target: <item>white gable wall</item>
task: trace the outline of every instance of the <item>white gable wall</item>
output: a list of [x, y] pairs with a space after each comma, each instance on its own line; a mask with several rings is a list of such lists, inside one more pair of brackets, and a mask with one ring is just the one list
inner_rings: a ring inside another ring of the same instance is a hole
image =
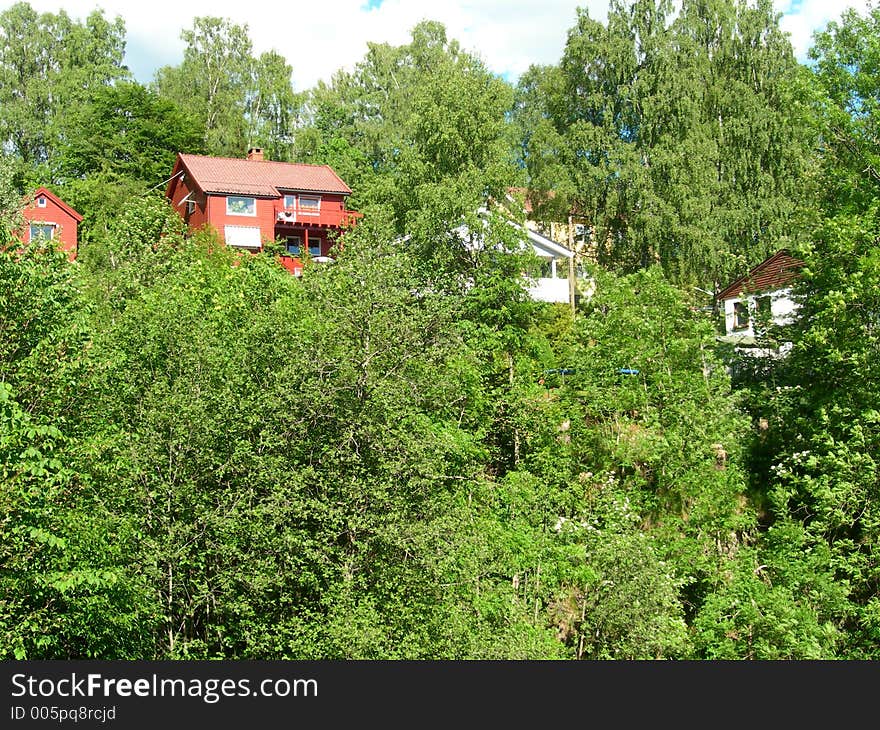
[[[754, 325], [756, 317], [756, 299], [765, 296], [771, 296], [771, 321], [777, 325], [791, 324], [798, 305], [791, 298], [790, 289], [785, 288], [769, 292], [761, 292], [744, 296], [732, 297], [724, 300], [725, 330], [726, 334], [745, 337], [755, 337]], [[737, 302], [746, 302], [749, 310], [749, 322], [746, 328], [735, 329], [735, 314], [734, 307]]]

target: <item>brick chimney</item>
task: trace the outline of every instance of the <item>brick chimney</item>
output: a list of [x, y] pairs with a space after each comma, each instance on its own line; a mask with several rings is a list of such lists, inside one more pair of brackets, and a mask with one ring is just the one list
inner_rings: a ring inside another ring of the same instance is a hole
[[259, 161], [263, 161], [265, 160], [263, 149], [258, 147], [253, 147], [248, 150], [247, 157], [248, 160]]

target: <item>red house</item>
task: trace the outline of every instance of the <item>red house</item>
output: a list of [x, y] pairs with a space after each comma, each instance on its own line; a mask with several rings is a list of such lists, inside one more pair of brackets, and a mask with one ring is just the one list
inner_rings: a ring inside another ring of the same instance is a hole
[[306, 253], [319, 261], [328, 259], [337, 234], [362, 214], [346, 209], [346, 200], [352, 191], [329, 166], [267, 161], [261, 148], [251, 148], [245, 158], [221, 158], [179, 153], [165, 193], [192, 231], [208, 223], [228, 246], [254, 251], [262, 250], [265, 243], [279, 239], [285, 242], [288, 255], [281, 262], [293, 273], [302, 273], [301, 257]]
[[61, 249], [67, 253], [71, 262], [76, 258], [78, 242], [78, 225], [82, 220], [82, 216], [75, 210], [45, 187], [40, 187], [30, 196], [26, 198], [22, 213], [28, 227], [20, 236], [25, 243], [41, 238], [48, 240], [57, 240]]

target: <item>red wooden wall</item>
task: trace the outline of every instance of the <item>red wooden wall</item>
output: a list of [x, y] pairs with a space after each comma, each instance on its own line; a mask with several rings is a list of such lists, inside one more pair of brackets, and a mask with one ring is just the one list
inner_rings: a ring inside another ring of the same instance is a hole
[[[31, 203], [26, 206], [22, 212], [27, 224], [22, 238], [26, 242], [30, 240], [30, 224], [55, 224], [54, 238], [58, 241], [60, 248], [67, 253], [70, 260], [75, 260], [77, 253], [78, 229], [78, 219], [61, 206], [50, 196], [38, 191]], [[36, 200], [41, 197], [45, 200], [45, 207], [39, 207]]]

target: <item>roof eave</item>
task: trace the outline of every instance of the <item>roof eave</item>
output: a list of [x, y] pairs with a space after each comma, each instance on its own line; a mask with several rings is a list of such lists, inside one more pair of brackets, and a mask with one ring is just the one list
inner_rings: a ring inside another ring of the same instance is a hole
[[181, 172], [186, 173], [196, 186], [201, 190], [201, 188], [189, 170], [183, 158], [182, 153], [178, 153], [173, 170], [173, 173], [166, 186], [165, 197], [172, 200], [173, 191], [177, 184], [181, 182]]
[[61, 208], [79, 223], [83, 220], [83, 216], [80, 214], [68, 204], [43, 185], [35, 190], [31, 197], [31, 201], [34, 202], [39, 195], [43, 195], [50, 198], [57, 205]]
[[530, 242], [560, 256], [567, 258], [573, 258], [574, 252], [555, 241], [525, 227]]
[[[754, 279], [763, 271], [769, 267], [777, 260], [785, 256], [790, 256], [788, 249], [783, 248], [771, 255], [751, 269], [744, 275], [738, 278], [715, 296], [716, 300], [723, 301], [740, 295], [748, 283]], [[764, 292], [775, 291], [786, 287], [797, 274], [793, 274], [787, 279], [781, 283], [768, 288], [760, 289]], [[796, 268], [802, 265], [802, 261], [801, 263], [791, 268]]]

